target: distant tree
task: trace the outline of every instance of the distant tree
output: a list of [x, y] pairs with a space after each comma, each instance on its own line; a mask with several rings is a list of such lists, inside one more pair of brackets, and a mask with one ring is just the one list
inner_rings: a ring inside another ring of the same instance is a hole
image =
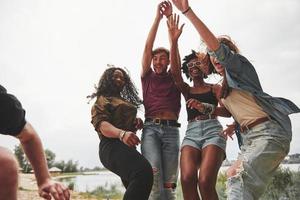
[[25, 155], [22, 147], [20, 143], [19, 145], [15, 145], [14, 149], [13, 151], [18, 161], [20, 167], [22, 168], [23, 172], [27, 173], [31, 171], [32, 169], [31, 165], [30, 164]]
[[55, 162], [55, 157], [56, 157], [55, 153], [48, 149], [46, 149], [45, 152], [47, 163], [49, 168], [53, 167]]
[[56, 162], [52, 165], [59, 168], [64, 172], [78, 172], [78, 161], [75, 161], [75, 162], [72, 160], [70, 160], [66, 162], [62, 160], [63, 161]]
[[78, 170], [78, 161], [75, 161], [75, 163], [72, 159], [70, 160], [66, 163], [65, 170], [65, 172], [77, 172]]
[[80, 172], [84, 172], [85, 171], [83, 166], [81, 166], [79, 170]]
[[62, 170], [62, 172], [65, 172], [65, 164], [66, 166], [65, 161], [61, 160], [62, 161], [55, 162], [53, 165], [53, 166], [58, 168]]
[[100, 171], [104, 169], [98, 166], [96, 166], [91, 170], [94, 171]]
[[25, 154], [24, 153], [22, 148], [21, 145], [15, 145], [14, 150], [13, 150], [16, 157], [18, 161], [21, 168], [23, 169], [24, 165]]

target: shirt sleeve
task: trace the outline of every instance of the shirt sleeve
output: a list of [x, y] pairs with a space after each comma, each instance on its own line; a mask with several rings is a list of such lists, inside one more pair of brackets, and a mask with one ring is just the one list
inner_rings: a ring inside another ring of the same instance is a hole
[[3, 92], [4, 93], [0, 93], [0, 133], [3, 134], [7, 135], [16, 136], [21, 132], [24, 127], [26, 123], [25, 116], [25, 111], [22, 106], [20, 102], [14, 95], [5, 93]]
[[237, 74], [241, 71], [241, 67], [243, 62], [247, 62], [246, 58], [245, 58], [238, 54], [231, 51], [229, 47], [226, 45], [222, 43], [220, 43], [220, 47], [215, 51], [208, 51], [209, 55], [210, 55], [217, 58], [217, 59], [220, 63], [223, 66], [228, 70]]
[[98, 133], [100, 133], [98, 128], [99, 128], [100, 123], [103, 121], [111, 122], [111, 111], [109, 110], [110, 104], [110, 100], [102, 96], [100, 96], [97, 100], [93, 106], [91, 110], [92, 119], [91, 122], [93, 125], [95, 129]]

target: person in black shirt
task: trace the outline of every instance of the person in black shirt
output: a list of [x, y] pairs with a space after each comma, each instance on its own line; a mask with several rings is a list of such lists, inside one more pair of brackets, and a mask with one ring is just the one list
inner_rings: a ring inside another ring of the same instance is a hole
[[[42, 143], [37, 133], [29, 122], [26, 121], [25, 116], [25, 111], [17, 98], [13, 94], [8, 94], [5, 88], [0, 85], [0, 134], [9, 135], [13, 136], [19, 139], [23, 149], [33, 168], [36, 178], [40, 196], [46, 199], [54, 198], [56, 200], [68, 200], [70, 196], [69, 190], [62, 184], [51, 179], [48, 169], [43, 148]], [[18, 178], [18, 164], [16, 159], [10, 151], [0, 146], [0, 200], [17, 200]]]
[[217, 107], [219, 101], [217, 93], [221, 86], [209, 84], [204, 81], [205, 77], [212, 72], [213, 68], [208, 55], [204, 53], [197, 53], [194, 51], [183, 59], [182, 70], [188, 79], [192, 81], [193, 86], [191, 86], [183, 80], [180, 68], [180, 57], [178, 47], [178, 39], [182, 32], [183, 26], [179, 27], [179, 16], [175, 14], [168, 18], [168, 23], [169, 39], [171, 46], [170, 54], [171, 60], [171, 70], [173, 70], [174, 78], [176, 84], [185, 98], [186, 102], [186, 107], [188, 118], [188, 124], [186, 133], [181, 146], [180, 166], [181, 174], [181, 181], [184, 199], [189, 200], [191, 199], [196, 200], [200, 199], [198, 192], [198, 186], [201, 195], [201, 199], [218, 199], [216, 188], [217, 175], [222, 163], [225, 158], [226, 140], [221, 134], [223, 129], [216, 116], [219, 115], [230, 117], [229, 112], [223, 107]]

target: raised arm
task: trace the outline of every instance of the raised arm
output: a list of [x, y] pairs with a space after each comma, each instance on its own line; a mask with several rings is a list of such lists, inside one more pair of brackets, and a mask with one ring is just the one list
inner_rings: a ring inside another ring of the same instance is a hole
[[179, 29], [179, 15], [174, 14], [168, 18], [168, 23], [167, 21], [168, 28], [170, 47], [170, 60], [171, 72], [174, 80], [176, 84], [179, 89], [184, 94], [186, 94], [187, 90], [186, 84], [184, 82], [181, 73], [181, 64], [179, 51], [178, 46], [178, 40], [182, 32], [184, 24], [182, 24]]
[[152, 55], [152, 51], [158, 28], [158, 27], [163, 15], [162, 16], [161, 9], [161, 4], [163, 3], [160, 3], [157, 7], [155, 19], [153, 23], [147, 38], [146, 43], [144, 49], [142, 60], [142, 66], [141, 77], [144, 77], [150, 69], [151, 67]]
[[210, 49], [211, 51], [215, 51], [219, 48], [220, 44], [218, 40], [215, 36], [207, 27], [198, 17], [193, 11], [189, 4], [188, 0], [172, 0], [173, 4], [189, 19], [196, 29], [200, 36], [206, 44], [209, 50]]
[[142, 60], [142, 66], [141, 77], [144, 77], [151, 68], [152, 56], [153, 47], [157, 32], [159, 25], [160, 22], [164, 14], [167, 18], [168, 17], [172, 15], [172, 3], [171, 5], [170, 1], [162, 1], [157, 7], [155, 19], [151, 27], [150, 31], [148, 35], [144, 49]]
[[41, 140], [36, 132], [30, 124], [26, 123], [25, 127], [17, 137], [21, 143], [25, 153], [31, 164], [33, 168], [39, 189], [40, 196], [46, 199], [51, 199], [52, 196], [56, 200], [69, 200], [70, 196], [69, 190], [62, 184], [58, 182], [52, 180], [49, 173], [46, 159]]

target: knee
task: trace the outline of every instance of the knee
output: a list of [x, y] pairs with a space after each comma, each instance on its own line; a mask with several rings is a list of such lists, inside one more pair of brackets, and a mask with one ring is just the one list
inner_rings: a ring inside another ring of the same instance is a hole
[[17, 184], [18, 178], [18, 163], [13, 154], [7, 150], [3, 148], [0, 148], [0, 180], [6, 180], [5, 183], [7, 185]]
[[245, 165], [244, 161], [239, 160], [237, 161], [231, 166], [227, 169], [226, 174], [227, 178], [230, 178], [238, 175], [238, 174], [244, 170], [244, 163]]
[[205, 191], [203, 192], [207, 191], [211, 191], [210, 190], [215, 188], [215, 182], [213, 181], [213, 177], [201, 176], [198, 181], [199, 187], [202, 192]]
[[171, 190], [175, 190], [177, 186], [177, 184], [172, 182], [167, 182], [165, 183], [164, 184], [164, 188], [167, 189]]
[[180, 179], [181, 179], [181, 183], [185, 185], [191, 183], [196, 183], [197, 181], [197, 174], [187, 173], [182, 173]]
[[233, 167], [233, 166], [229, 168], [228, 168], [226, 172], [227, 179], [228, 178], [229, 178], [237, 175], [238, 171], [237, 167]]
[[153, 175], [152, 168], [150, 164], [147, 164], [144, 168], [142, 174], [144, 180], [147, 180], [147, 182], [151, 182], [152, 185], [153, 181]]
[[134, 172], [132, 177], [137, 181], [138, 181], [142, 184], [146, 184], [150, 183], [152, 186], [153, 180], [153, 176], [152, 167], [148, 163], [144, 165], [138, 170], [137, 170]]

